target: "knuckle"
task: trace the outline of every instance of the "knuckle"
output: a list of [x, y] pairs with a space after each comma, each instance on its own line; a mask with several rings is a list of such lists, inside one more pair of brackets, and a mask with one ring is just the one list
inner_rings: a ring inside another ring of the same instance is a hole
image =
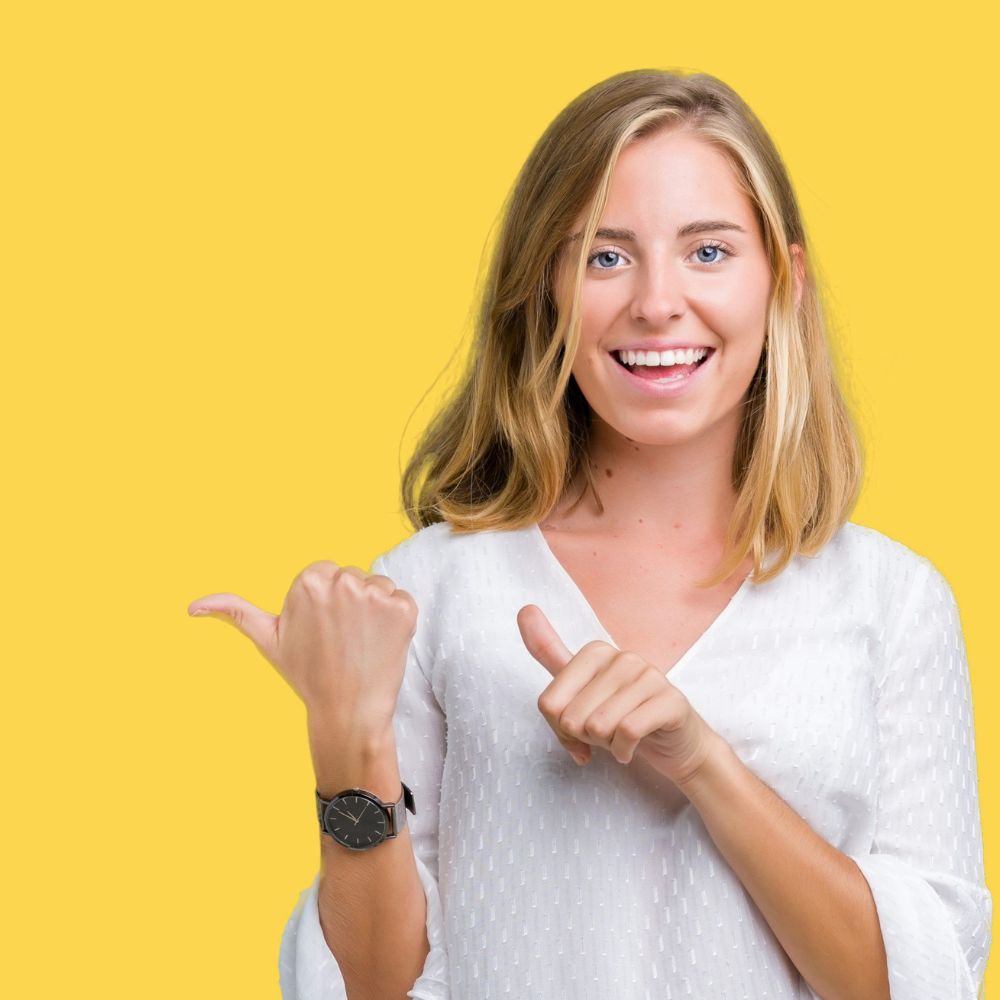
[[393, 629], [408, 628], [415, 629], [418, 616], [416, 604], [395, 593], [388, 593], [378, 587], [369, 587], [366, 596], [373, 614]]
[[418, 608], [415, 601], [406, 594], [406, 599], [400, 600], [395, 600], [396, 595], [390, 595], [393, 600], [391, 606], [397, 622], [412, 633], [416, 630], [418, 622]]
[[317, 560], [307, 565], [300, 573], [300, 578], [304, 580], [329, 579], [333, 577], [339, 569], [339, 565], [329, 560]]
[[403, 608], [415, 617], [416, 617], [418, 610], [417, 602], [407, 590], [397, 589], [388, 595], [393, 602]]
[[574, 738], [578, 738], [584, 735], [583, 726], [578, 719], [565, 713], [559, 717], [558, 723], [561, 730]]
[[592, 716], [586, 725], [587, 734], [598, 740], [606, 742], [611, 737], [613, 730], [604, 716]]
[[665, 700], [666, 704], [673, 706], [680, 710], [686, 707], [689, 703], [685, 695], [675, 685], [670, 685], [662, 690], [662, 696]]
[[640, 733], [636, 724], [625, 720], [618, 728], [618, 734], [627, 742], [637, 741], [640, 737]]
[[661, 716], [664, 726], [669, 729], [673, 729], [678, 727], [683, 723], [686, 713], [686, 707], [684, 703], [676, 699], [671, 693], [667, 692], [662, 697], [658, 704], [661, 706]]
[[537, 698], [537, 706], [539, 710], [543, 715], [548, 716], [554, 715], [556, 707], [553, 699], [544, 693]]
[[665, 686], [664, 681], [664, 675], [654, 667], [646, 666], [635, 678], [632, 683], [637, 690], [643, 693], [648, 697], [657, 695]]
[[332, 563], [324, 565], [316, 563], [311, 565], [301, 572], [298, 581], [302, 590], [312, 595], [318, 595], [326, 592], [332, 581], [336, 578], [339, 568], [334, 566], [331, 570]]
[[614, 663], [616, 667], [625, 671], [638, 673], [645, 669], [648, 665], [646, 660], [639, 654], [630, 650], [623, 650], [618, 653], [614, 659]]

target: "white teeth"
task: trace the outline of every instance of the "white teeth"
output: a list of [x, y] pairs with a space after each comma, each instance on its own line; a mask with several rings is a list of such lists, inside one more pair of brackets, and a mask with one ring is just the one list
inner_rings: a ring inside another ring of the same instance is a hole
[[678, 364], [690, 364], [700, 360], [708, 354], [708, 350], [703, 348], [698, 349], [676, 350], [667, 350], [662, 352], [648, 351], [630, 351], [622, 350], [617, 352], [619, 358], [623, 364], [634, 366], [638, 365], [667, 367]]

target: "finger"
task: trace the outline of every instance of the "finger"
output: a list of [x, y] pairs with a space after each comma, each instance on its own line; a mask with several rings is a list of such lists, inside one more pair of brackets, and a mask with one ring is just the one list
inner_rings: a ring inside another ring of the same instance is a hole
[[559, 727], [550, 720], [546, 719], [555, 734], [560, 744], [574, 757], [581, 756], [586, 757], [588, 760], [590, 756], [590, 746], [586, 743], [569, 735], [564, 733]]
[[382, 590], [387, 594], [393, 594], [397, 589], [394, 582], [390, 577], [380, 574], [370, 574], [367, 578], [367, 582], [372, 585], [377, 587]]
[[558, 740], [561, 744], [574, 759], [577, 764], [584, 765], [591, 759], [592, 754], [591, 747], [577, 740], [561, 738]]
[[658, 684], [652, 671], [644, 660], [636, 654], [619, 654], [606, 669], [598, 673], [570, 702], [559, 716], [558, 723], [563, 731], [574, 737], [609, 750], [617, 725], [625, 715], [663, 687], [662, 677]]
[[[647, 670], [630, 684], [620, 690], [597, 709], [584, 723], [585, 739], [603, 747], [620, 763], [628, 763], [636, 746], [652, 729], [636, 735], [630, 728], [635, 719], [634, 713], [641, 707], [665, 692], [662, 674], [657, 678], [655, 671]], [[633, 722], [626, 723], [631, 716]]]
[[665, 691], [661, 690], [647, 699], [622, 718], [617, 727], [611, 745], [610, 751], [619, 762], [626, 764], [630, 763], [637, 747], [649, 734], [655, 732], [670, 723], [676, 716], [676, 711], [670, 704]]
[[250, 639], [268, 656], [273, 655], [276, 641], [276, 629], [277, 617], [257, 607], [239, 596], [229, 593], [220, 593], [208, 595], [191, 603], [187, 612], [192, 616], [213, 616], [229, 622]]
[[600, 640], [593, 640], [583, 645], [570, 662], [548, 685], [539, 696], [539, 709], [550, 716], [553, 722], [557, 723], [572, 701], [600, 674], [607, 671], [612, 660], [618, 653], [617, 649]]
[[572, 734], [566, 733], [559, 724], [559, 719], [565, 708], [585, 685], [600, 671], [605, 667], [609, 657], [618, 651], [603, 642], [596, 640], [587, 644], [571, 659], [571, 663], [541, 692], [537, 703], [539, 710], [563, 746], [571, 753], [583, 753], [589, 758], [589, 750], [585, 741]]
[[309, 565], [303, 573], [307, 571], [320, 574], [327, 581], [331, 583], [339, 576], [346, 575], [351, 576], [363, 584], [370, 584], [388, 594], [392, 594], [396, 589], [394, 582], [387, 576], [379, 574], [370, 574], [353, 565], [345, 565], [341, 566], [331, 561], [320, 561]]
[[516, 617], [517, 622], [524, 645], [532, 656], [554, 676], [558, 675], [572, 659], [572, 655], [540, 608], [535, 605], [526, 605], [520, 609]]
[[[557, 718], [561, 730], [573, 737], [591, 742], [599, 735], [593, 731], [593, 724], [599, 729], [603, 728], [600, 723], [609, 721], [608, 708], [613, 708], [612, 699], [632, 686], [648, 669], [648, 663], [637, 653], [615, 653], [569, 700]], [[613, 723], [607, 730], [609, 734], [614, 733]], [[553, 682], [553, 689], [558, 686]]]
[[362, 570], [358, 567], [351, 565], [346, 565], [340, 568], [338, 575], [346, 575], [354, 578], [363, 584], [373, 583], [381, 589], [391, 594], [394, 585], [389, 578], [381, 575], [371, 575]]
[[341, 573], [351, 575], [365, 583], [373, 585], [387, 594], [392, 594], [396, 589], [394, 581], [386, 575], [366, 573], [358, 567], [351, 565], [346, 565], [339, 568]]
[[382, 575], [374, 575], [366, 573], [358, 567], [351, 565], [342, 566], [340, 572], [354, 577], [364, 584], [372, 584], [387, 593], [392, 593], [394, 589], [394, 585], [390, 578]]

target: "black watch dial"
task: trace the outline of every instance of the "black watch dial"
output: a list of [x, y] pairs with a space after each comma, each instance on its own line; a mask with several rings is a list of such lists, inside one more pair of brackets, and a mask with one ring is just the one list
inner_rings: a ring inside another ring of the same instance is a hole
[[364, 849], [375, 846], [385, 838], [388, 832], [388, 822], [385, 812], [371, 799], [362, 795], [349, 793], [334, 799], [325, 810], [325, 824], [328, 831], [342, 845], [355, 849]]

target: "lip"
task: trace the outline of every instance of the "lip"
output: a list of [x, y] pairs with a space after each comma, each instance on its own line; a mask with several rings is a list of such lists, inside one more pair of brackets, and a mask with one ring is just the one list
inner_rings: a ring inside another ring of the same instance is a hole
[[689, 376], [680, 382], [666, 385], [660, 385], [632, 374], [622, 365], [618, 361], [613, 352], [605, 352], [606, 360], [625, 379], [627, 384], [646, 395], [661, 398], [670, 398], [681, 395], [687, 391], [700, 380], [705, 369], [711, 365], [717, 351], [713, 349], [707, 359]]
[[644, 351], [657, 352], [661, 353], [667, 350], [700, 350], [698, 349], [715, 350], [708, 345], [675, 343], [653, 344], [644, 342], [636, 345], [621, 345], [612, 349], [612, 352], [625, 351]]

